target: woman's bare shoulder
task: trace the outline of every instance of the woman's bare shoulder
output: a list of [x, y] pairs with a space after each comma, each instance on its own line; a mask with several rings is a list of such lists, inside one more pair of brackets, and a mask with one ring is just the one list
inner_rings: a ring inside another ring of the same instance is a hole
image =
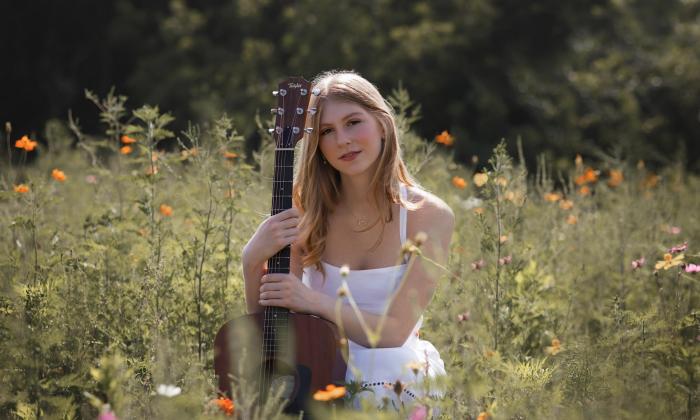
[[409, 188], [408, 200], [417, 205], [416, 209], [412, 211], [409, 217], [413, 231], [425, 231], [428, 227], [432, 226], [431, 230], [449, 231], [453, 230], [455, 216], [451, 208], [439, 197], [430, 192], [417, 187]]

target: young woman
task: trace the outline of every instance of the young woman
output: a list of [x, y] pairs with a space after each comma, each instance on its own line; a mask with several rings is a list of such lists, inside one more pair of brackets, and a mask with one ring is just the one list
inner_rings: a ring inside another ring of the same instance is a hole
[[[400, 141], [393, 112], [374, 85], [354, 72], [327, 72], [317, 77], [312, 84], [321, 94], [312, 98], [310, 107], [317, 107], [317, 114], [308, 117], [307, 125], [314, 128], [303, 140], [293, 192], [295, 207], [264, 220], [243, 250], [243, 259], [247, 310], [253, 313], [268, 305], [288, 308], [295, 312], [315, 314], [342, 326], [348, 339], [350, 361], [346, 377], [347, 382], [359, 382], [364, 390], [360, 395], [374, 398], [379, 406], [391, 399], [395, 406], [423, 394], [422, 378], [445, 374], [443, 362], [433, 344], [418, 338], [423, 312], [430, 301], [440, 274], [435, 265], [417, 256], [408, 270], [409, 253], [401, 253], [403, 243], [421, 233], [421, 253], [443, 265], [447, 261], [449, 245], [454, 225], [454, 214], [442, 200], [420, 188], [407, 171], [401, 158]], [[291, 274], [265, 274], [265, 261], [288, 244], [292, 245]], [[386, 310], [380, 337], [373, 347], [362, 323], [374, 331]], [[338, 290], [344, 280], [360, 311], [360, 318], [346, 297], [338, 297]], [[336, 311], [336, 299], [342, 300], [339, 320]], [[341, 273], [341, 265], [349, 266], [349, 274]]]

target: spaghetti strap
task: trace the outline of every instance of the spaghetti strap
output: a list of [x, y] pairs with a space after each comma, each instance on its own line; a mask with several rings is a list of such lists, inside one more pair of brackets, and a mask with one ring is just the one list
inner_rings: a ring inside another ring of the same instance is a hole
[[[407, 209], [402, 205], [400, 205], [400, 239], [402, 246], [406, 241], [406, 236], [407, 214]], [[400, 192], [402, 200], [407, 200], [407, 189], [404, 183], [400, 183]]]

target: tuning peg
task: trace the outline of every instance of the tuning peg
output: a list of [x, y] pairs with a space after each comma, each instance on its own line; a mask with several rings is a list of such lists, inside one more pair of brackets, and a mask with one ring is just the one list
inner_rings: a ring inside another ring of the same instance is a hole
[[276, 114], [283, 115], [284, 113], [284, 109], [280, 107], [278, 108], [271, 108], [270, 110], [271, 114]]
[[299, 127], [296, 127], [296, 126], [292, 128], [293, 134], [298, 134], [300, 131]]
[[308, 90], [304, 88], [300, 89], [300, 95], [302, 96], [306, 96], [308, 94]]
[[285, 89], [280, 89], [279, 91], [279, 95], [284, 97], [285, 95], [286, 97], [287, 91], [286, 89]]
[[311, 115], [315, 115], [317, 111], [317, 108], [316, 107], [312, 107], [308, 109], [309, 114]]
[[317, 87], [312, 90], [312, 94], [315, 96], [319, 96], [321, 91], [320, 88]]
[[313, 128], [309, 127], [307, 128], [304, 129], [304, 130], [307, 134], [311, 134], [313, 132]]
[[297, 107], [296, 110], [296, 112], [298, 115], [302, 115], [304, 113], [304, 109], [300, 107]]
[[279, 92], [276, 90], [272, 92], [273, 96], [278, 96]]
[[271, 134], [273, 134], [275, 130], [274, 128], [269, 128], [267, 131]]
[[275, 127], [275, 131], [277, 134], [281, 134], [282, 132], [282, 128], [278, 126], [279, 127]]

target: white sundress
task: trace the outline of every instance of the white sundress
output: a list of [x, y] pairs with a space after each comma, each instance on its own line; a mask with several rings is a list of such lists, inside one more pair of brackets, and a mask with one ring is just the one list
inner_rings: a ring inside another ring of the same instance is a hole
[[[349, 340], [349, 365], [354, 366], [361, 373], [361, 377], [356, 377], [349, 366], [345, 378], [346, 382], [360, 382], [363, 390], [359, 394], [360, 398], [353, 398], [353, 407], [359, 408], [361, 399], [374, 397], [374, 402], [379, 408], [387, 401], [397, 407], [425, 394], [420, 383], [426, 374], [430, 377], [445, 375], [444, 363], [435, 347], [429, 341], [419, 339], [418, 332], [424, 320], [421, 316], [408, 338], [401, 347], [379, 348], [368, 348]], [[405, 261], [401, 265], [362, 270], [351, 270], [345, 279], [352, 296], [361, 310], [374, 314], [382, 314], [390, 297], [398, 286], [407, 266]], [[337, 297], [337, 291], [342, 283], [340, 268], [322, 261], [326, 274], [325, 282], [322, 274], [312, 266], [303, 269], [302, 281], [306, 286], [330, 296]], [[400, 206], [400, 237], [402, 245], [406, 240], [406, 227], [407, 211], [405, 207]], [[393, 387], [398, 379], [403, 386], [399, 402]], [[407, 365], [416, 363], [423, 364], [417, 375]], [[435, 389], [431, 389], [429, 394], [433, 396], [442, 396], [442, 391]], [[406, 187], [401, 183], [401, 196], [406, 199]]]

